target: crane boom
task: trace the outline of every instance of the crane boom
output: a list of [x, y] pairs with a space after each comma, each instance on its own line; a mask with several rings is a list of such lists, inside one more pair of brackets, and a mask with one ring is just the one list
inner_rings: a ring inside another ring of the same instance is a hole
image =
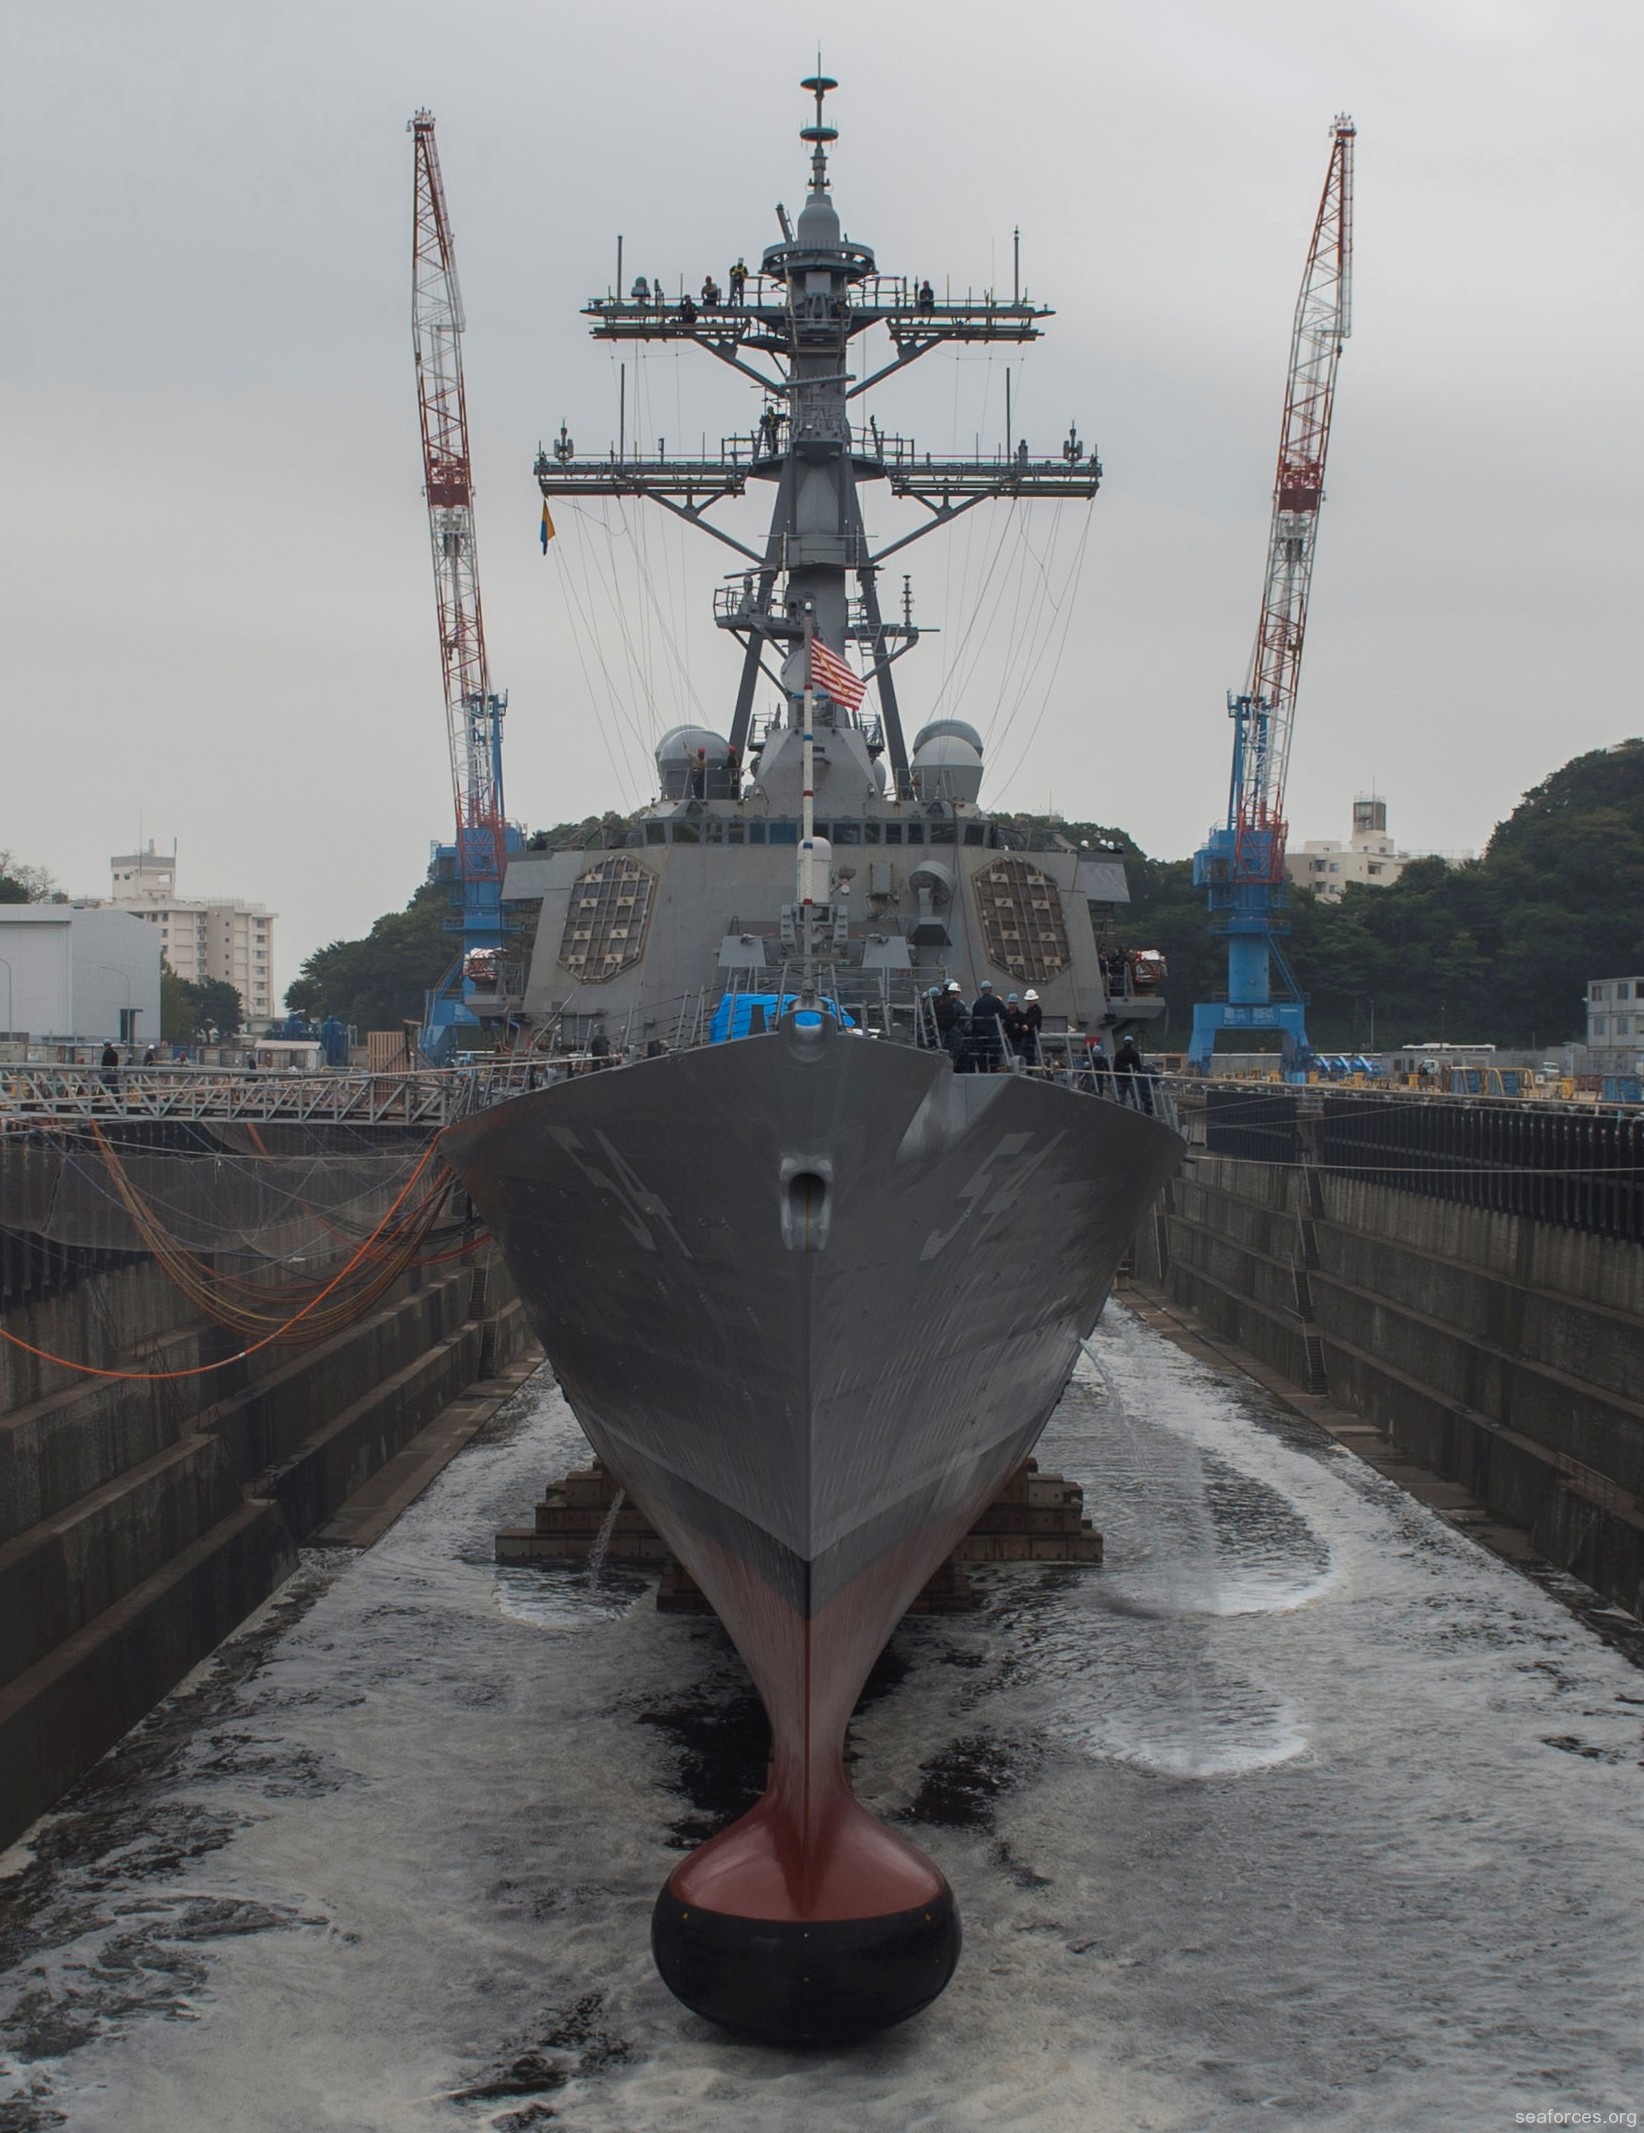
[[1262, 743], [1246, 752], [1242, 790], [1235, 795], [1235, 826], [1264, 835], [1264, 849], [1249, 856], [1270, 881], [1283, 881], [1285, 835], [1284, 802], [1295, 705], [1341, 345], [1351, 332], [1352, 155], [1355, 132], [1352, 121], [1342, 116], [1334, 122], [1332, 151], [1294, 320], [1261, 615], [1244, 694], [1265, 715]]
[[501, 879], [504, 856], [504, 819], [500, 751], [502, 702], [491, 690], [486, 658], [474, 522], [472, 475], [461, 353], [464, 317], [431, 112], [422, 109], [410, 122], [415, 144], [413, 338], [459, 852], [463, 879]]
[[450, 1046], [452, 1024], [477, 1020], [464, 1001], [496, 990], [496, 953], [503, 940], [501, 889], [508, 848], [502, 777], [502, 726], [507, 697], [492, 690], [487, 663], [474, 522], [472, 470], [461, 352], [464, 315], [431, 111], [423, 109], [407, 125], [414, 139], [413, 341], [457, 840], [441, 871], [453, 872], [460, 889], [463, 955], [454, 992], [449, 978], [431, 998], [423, 1049], [438, 1057]]
[[1351, 293], [1354, 124], [1340, 115], [1333, 123], [1331, 154], [1293, 324], [1261, 613], [1244, 691], [1226, 701], [1235, 732], [1227, 818], [1195, 856], [1194, 882], [1208, 889], [1212, 930], [1229, 938], [1227, 999], [1196, 1004], [1189, 1063], [1207, 1066], [1219, 1029], [1278, 1029], [1289, 1061], [1306, 1050], [1305, 1003], [1277, 941], [1288, 930], [1285, 793], [1339, 357], [1351, 329]]

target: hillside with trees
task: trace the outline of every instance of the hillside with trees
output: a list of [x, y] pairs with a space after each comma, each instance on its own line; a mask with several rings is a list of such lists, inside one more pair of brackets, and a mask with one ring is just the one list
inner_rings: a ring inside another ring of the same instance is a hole
[[[1331, 1050], [1368, 1044], [1372, 1000], [1378, 1046], [1438, 1040], [1542, 1048], [1580, 1037], [1584, 1028], [1584, 993], [1588, 978], [1644, 970], [1644, 739], [1577, 756], [1530, 791], [1494, 833], [1479, 859], [1454, 868], [1435, 858], [1416, 860], [1387, 888], [1350, 883], [1336, 905], [1297, 891], [1289, 953], [1302, 989], [1310, 995], [1309, 1032], [1317, 1048]], [[1225, 985], [1225, 949], [1206, 934], [1204, 897], [1191, 886], [1191, 862], [1142, 860], [1131, 867], [1133, 906], [1126, 923], [1131, 946], [1158, 946], [1169, 958], [1173, 1030], [1185, 1041], [1193, 1001]]]

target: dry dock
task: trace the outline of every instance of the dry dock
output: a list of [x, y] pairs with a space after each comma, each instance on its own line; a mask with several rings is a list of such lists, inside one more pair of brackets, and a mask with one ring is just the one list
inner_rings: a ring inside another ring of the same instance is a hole
[[878, 1812], [902, 1819], [966, 1893], [967, 1960], [930, 2015], [867, 2051], [755, 2052], [685, 2014], [655, 1976], [642, 1927], [662, 1873], [760, 1789], [764, 1741], [738, 1660], [713, 1621], [656, 1612], [651, 1578], [497, 1565], [493, 1537], [586, 1452], [551, 1383], [532, 1381], [369, 1551], [311, 1550], [284, 1590], [0, 1864], [0, 2096], [27, 2133], [175, 2133], [175, 2128], [578, 2128], [580, 2133], [769, 2133], [772, 2126], [1056, 2133], [1511, 2125], [1515, 2111], [1628, 2108], [1639, 2096], [1644, 1678], [1545, 1593], [1247, 1381], [1157, 1338], [1116, 1302], [1042, 1442], [1041, 1461], [1077, 1481], [1107, 1540], [1104, 1569], [973, 1570], [984, 1610], [901, 1627], [851, 1726], [853, 1781]]

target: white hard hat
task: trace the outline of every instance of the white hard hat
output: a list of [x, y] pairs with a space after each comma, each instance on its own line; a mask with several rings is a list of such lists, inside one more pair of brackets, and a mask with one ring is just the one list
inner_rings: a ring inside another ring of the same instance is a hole
[[1030, 1001], [1037, 1001], [1039, 996], [1036, 990], [1029, 988], [1024, 995], [1025, 1000]]
[[950, 980], [946, 989], [950, 992], [958, 992], [962, 989], [959, 980]]

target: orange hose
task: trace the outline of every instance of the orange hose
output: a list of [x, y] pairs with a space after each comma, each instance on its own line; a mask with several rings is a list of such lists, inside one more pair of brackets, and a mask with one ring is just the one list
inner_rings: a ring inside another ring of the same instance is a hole
[[311, 1314], [324, 1299], [344, 1281], [390, 1223], [425, 1169], [435, 1159], [436, 1147], [431, 1143], [389, 1210], [358, 1252], [305, 1307], [275, 1330], [231, 1356], [209, 1363], [178, 1370], [155, 1372], [114, 1370], [88, 1365], [57, 1356], [27, 1342], [0, 1325], [0, 1337], [16, 1347], [61, 1368], [106, 1379], [153, 1382], [195, 1377], [242, 1361], [276, 1342]]
[[[304, 1293], [299, 1284], [261, 1285], [236, 1276], [218, 1274], [176, 1243], [153, 1219], [130, 1183], [121, 1161], [96, 1120], [91, 1130], [118, 1195], [143, 1240], [167, 1277], [203, 1313], [239, 1331], [249, 1332], [274, 1324], [274, 1315], [229, 1298], [218, 1301], [223, 1291], [238, 1290], [242, 1297], [266, 1301]], [[350, 1320], [391, 1285], [416, 1254], [449, 1190], [449, 1182], [429, 1193], [413, 1214], [403, 1239], [397, 1237], [390, 1251], [380, 1254], [374, 1247], [383, 1225], [368, 1237], [350, 1265], [364, 1256], [379, 1261], [379, 1271], [359, 1294], [312, 1324], [304, 1338], [317, 1339]], [[334, 1283], [310, 1301], [313, 1309]], [[407, 1184], [425, 1167], [426, 1157]]]

